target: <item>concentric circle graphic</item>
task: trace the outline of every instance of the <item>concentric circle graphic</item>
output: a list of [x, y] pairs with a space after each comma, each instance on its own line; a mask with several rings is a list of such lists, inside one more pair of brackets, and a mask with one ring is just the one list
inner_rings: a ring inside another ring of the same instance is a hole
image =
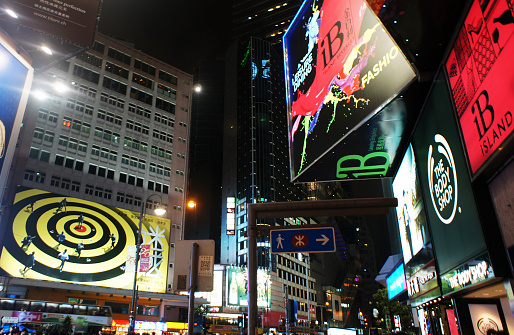
[[[133, 284], [134, 269], [127, 272], [127, 264], [130, 260], [130, 250], [134, 253], [137, 236], [137, 223], [139, 219], [137, 213], [75, 198], [65, 198], [57, 194], [19, 187], [11, 213], [12, 225], [8, 226], [0, 261], [0, 267], [12, 276], [47, 280], [64, 281], [113, 287], [128, 288]], [[144, 243], [168, 244], [169, 224], [158, 222], [156, 226], [148, 224], [143, 230], [143, 238]], [[166, 286], [166, 272], [163, 276], [159, 270], [152, 273], [143, 273], [144, 276], [160, 276]], [[157, 251], [152, 254], [152, 260], [163, 259], [162, 247], [159, 255]], [[153, 231], [160, 231], [161, 235], [157, 236]]]

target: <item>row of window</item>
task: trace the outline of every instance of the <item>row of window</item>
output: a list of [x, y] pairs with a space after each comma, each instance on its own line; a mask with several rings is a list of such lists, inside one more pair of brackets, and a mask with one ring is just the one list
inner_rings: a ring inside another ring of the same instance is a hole
[[[73, 75], [98, 85], [99, 84], [100, 74], [83, 67], [75, 64], [73, 70]], [[103, 87], [123, 95], [127, 95], [128, 85], [112, 78], [104, 76], [102, 84]], [[153, 105], [154, 97], [153, 95], [131, 86], [130, 91], [130, 97], [149, 105]], [[157, 97], [155, 99], [155, 107], [173, 114], [175, 113], [175, 104]], [[146, 88], [153, 90], [154, 88], [154, 82], [147, 78], [134, 73], [133, 76], [132, 81]], [[176, 92], [170, 88], [163, 85], [159, 85], [157, 92], [171, 98], [176, 99]]]
[[[290, 295], [295, 296], [299, 298], [307, 299], [307, 291], [301, 288], [297, 288], [293, 286], [287, 285], [283, 285], [287, 287], [288, 293]], [[309, 301], [312, 302], [316, 302], [316, 295], [317, 294], [313, 293], [308, 294], [310, 295]]]
[[[81, 182], [72, 180], [68, 178], [64, 178], [59, 176], [53, 175], [50, 180], [50, 184], [52, 187], [61, 188], [66, 190], [70, 190], [74, 192], [80, 192], [81, 186]], [[86, 184], [84, 194], [110, 200], [112, 197], [112, 190], [90, 184]], [[137, 206], [137, 207], [141, 206], [142, 200], [140, 197], [122, 192], [117, 192], [116, 202], [118, 202]], [[46, 174], [42, 172], [36, 172], [33, 170], [27, 169], [24, 175], [24, 179], [28, 181], [34, 181], [38, 183], [44, 184], [46, 178]], [[146, 206], [150, 209], [158, 205], [167, 208], [168, 205], [150, 201]], [[180, 229], [180, 225], [174, 225], [174, 228]], [[181, 206], [176, 206], [175, 204], [174, 209], [181, 208]]]
[[[84, 171], [84, 162], [73, 158], [60, 155], [56, 155], [55, 158], [54, 164], [58, 166], [62, 166], [79, 171]], [[93, 164], [89, 164], [88, 169], [88, 173], [96, 176], [109, 179], [114, 180], [115, 171], [111, 169]], [[139, 177], [122, 172], [119, 173], [119, 182], [125, 183], [139, 187], [143, 187], [144, 183], [144, 179]], [[30, 148], [29, 157], [47, 162], [49, 161], [49, 152], [32, 147]], [[147, 187], [150, 190], [166, 194], [169, 194], [169, 185], [164, 184], [154, 181], [148, 181]], [[170, 169], [160, 165], [151, 166], [151, 172], [165, 176], [170, 176]], [[103, 153], [111, 157], [111, 153], [109, 152], [100, 151], [99, 154]], [[138, 166], [143, 163], [144, 168], [146, 163], [137, 161]], [[183, 192], [183, 189], [174, 188], [176, 191]]]

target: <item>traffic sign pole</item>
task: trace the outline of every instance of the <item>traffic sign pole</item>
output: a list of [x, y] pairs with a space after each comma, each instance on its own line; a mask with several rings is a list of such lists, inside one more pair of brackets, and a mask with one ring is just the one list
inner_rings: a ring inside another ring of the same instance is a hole
[[366, 215], [382, 215], [389, 214], [389, 207], [397, 207], [398, 203], [397, 198], [362, 198], [358, 199], [341, 199], [327, 200], [272, 203], [253, 203], [249, 204], [247, 213], [248, 217], [248, 291], [248, 335], [257, 335], [257, 330], [257, 229], [257, 219], [292, 217], [310, 217], [333, 216]]

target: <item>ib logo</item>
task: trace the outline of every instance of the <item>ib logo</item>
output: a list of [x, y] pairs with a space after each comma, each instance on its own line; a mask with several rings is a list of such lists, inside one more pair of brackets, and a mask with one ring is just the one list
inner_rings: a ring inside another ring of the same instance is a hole
[[451, 149], [446, 139], [441, 134], [436, 134], [434, 137], [436, 144], [436, 152], [431, 144], [428, 151], [428, 177], [430, 193], [433, 206], [440, 220], [445, 224], [450, 224], [453, 220], [456, 214], [458, 199], [458, 189], [457, 176], [455, 164]]

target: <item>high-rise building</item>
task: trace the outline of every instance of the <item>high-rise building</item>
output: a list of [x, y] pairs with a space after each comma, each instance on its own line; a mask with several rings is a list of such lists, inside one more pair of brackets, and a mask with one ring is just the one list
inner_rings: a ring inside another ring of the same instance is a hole
[[242, 39], [252, 36], [268, 41], [272, 44], [281, 43], [282, 36], [288, 27], [302, 2], [298, 0], [288, 1], [270, 0], [257, 2], [248, 0], [239, 0], [233, 2], [232, 10], [233, 14], [232, 27], [233, 38]]
[[[152, 276], [152, 267], [158, 267], [159, 280], [163, 283], [160, 290], [144, 289], [144, 283], [138, 283], [140, 299], [144, 297], [146, 307], [138, 308], [138, 320], [158, 321], [162, 319], [178, 321], [180, 312], [184, 316], [183, 306], [187, 311], [187, 298], [174, 294], [173, 279], [174, 251], [175, 241], [184, 239], [184, 223], [187, 188], [191, 108], [193, 96], [193, 79], [191, 75], [151, 57], [118, 40], [98, 33], [95, 42], [91, 48], [36, 75], [25, 116], [9, 190], [9, 200], [18, 204], [21, 192], [34, 189], [38, 197], [30, 205], [34, 214], [47, 210], [48, 217], [38, 217], [37, 221], [27, 218], [27, 224], [35, 222], [37, 235], [34, 240], [41, 239], [41, 244], [28, 245], [35, 250], [34, 280], [14, 278], [10, 281], [10, 291], [17, 290], [16, 297], [46, 300], [56, 288], [55, 283], [38, 280], [50, 277], [59, 280], [59, 273], [54, 274], [52, 264], [63, 247], [60, 239], [57, 247], [51, 245], [55, 236], [60, 233], [66, 235], [63, 245], [68, 247], [69, 258], [61, 263], [61, 270], [75, 271], [81, 263], [85, 268], [98, 260], [98, 272], [109, 266], [110, 258], [91, 253], [98, 245], [107, 244], [102, 252], [107, 254], [120, 246], [116, 256], [123, 265], [110, 271], [126, 271], [125, 259], [132, 236], [137, 235], [137, 225], [120, 227], [115, 215], [137, 224], [141, 213], [147, 214], [142, 226], [143, 242], [152, 245], [154, 236], [167, 235], [168, 245], [160, 245], [162, 253], [170, 257], [157, 257], [158, 252], [152, 252], [147, 276]], [[121, 319], [127, 320], [131, 293], [126, 284], [120, 289], [86, 285], [89, 279], [72, 281], [76, 273], [67, 273], [53, 298], [57, 301], [87, 297], [88, 301], [110, 304]], [[152, 218], [158, 226], [146, 222], [155, 207], [165, 207], [167, 211], [162, 221]], [[2, 229], [19, 213], [14, 205], [2, 213]], [[50, 196], [56, 199], [67, 199], [67, 206], [51, 209]], [[84, 239], [83, 252], [70, 250], [79, 239]], [[112, 212], [94, 214], [96, 208], [109, 208]], [[54, 230], [46, 230], [46, 221], [49, 225], [54, 221]], [[45, 267], [43, 278], [35, 273]], [[72, 226], [81, 221], [79, 227]]]

